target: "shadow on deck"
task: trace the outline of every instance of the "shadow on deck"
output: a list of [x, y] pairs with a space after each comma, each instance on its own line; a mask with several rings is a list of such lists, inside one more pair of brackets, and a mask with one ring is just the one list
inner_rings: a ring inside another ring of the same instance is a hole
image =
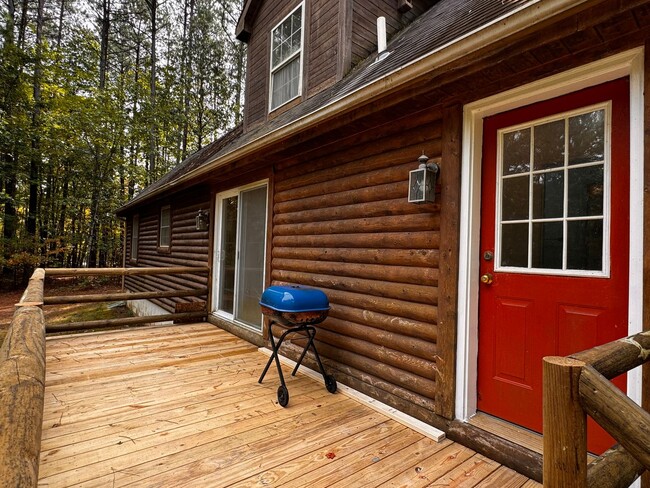
[[91, 334], [52, 337], [47, 339], [47, 369], [39, 483], [39, 487], [139, 486], [154, 487], [194, 486], [199, 487], [252, 486], [315, 487], [401, 486], [524, 487], [542, 486], [491, 460], [449, 440], [437, 443], [340, 393], [330, 395], [322, 384], [300, 373], [295, 378], [286, 373], [291, 399], [286, 410], [277, 404], [278, 373], [272, 367], [261, 385], [256, 382], [268, 358], [253, 346], [207, 323], [168, 327], [151, 327]]

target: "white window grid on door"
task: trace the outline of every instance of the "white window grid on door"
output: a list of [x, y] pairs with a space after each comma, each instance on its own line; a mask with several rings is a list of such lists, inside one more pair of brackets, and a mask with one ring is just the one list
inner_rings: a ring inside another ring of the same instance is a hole
[[[504, 128], [498, 130], [495, 210], [495, 271], [517, 273], [568, 276], [584, 276], [608, 278], [610, 274], [610, 237], [611, 215], [611, 101], [597, 104]], [[564, 189], [563, 216], [556, 218], [533, 218], [533, 178], [529, 176], [528, 201], [528, 219], [508, 220], [507, 225], [528, 223], [528, 263], [526, 267], [502, 266], [502, 202], [504, 180], [523, 176], [549, 173], [560, 170], [556, 168], [535, 170], [533, 166], [535, 127], [558, 120], [565, 120], [564, 149]], [[569, 125], [568, 120], [572, 117], [592, 112], [599, 110], [604, 110], [604, 160], [578, 164], [568, 164]], [[567, 269], [567, 224], [572, 221], [601, 220], [603, 221], [602, 266], [601, 270], [589, 270]], [[568, 212], [568, 171], [585, 167], [596, 166], [603, 164], [603, 216], [589, 216], [569, 217]], [[562, 269], [538, 268], [532, 267], [533, 223], [543, 223], [545, 222], [563, 222], [563, 230]], [[530, 150], [529, 161], [530, 167], [528, 171], [509, 175], [503, 175], [503, 134], [528, 128], [530, 128]]]

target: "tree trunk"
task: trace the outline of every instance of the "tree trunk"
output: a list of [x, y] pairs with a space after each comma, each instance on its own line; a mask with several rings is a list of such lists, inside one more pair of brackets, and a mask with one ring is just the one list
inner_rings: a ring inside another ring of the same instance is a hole
[[61, 41], [62, 41], [63, 24], [65, 9], [65, 0], [61, 0], [59, 13], [58, 26], [56, 40], [56, 47], [57, 51], [60, 50]]
[[42, 161], [40, 142], [41, 109], [42, 101], [41, 89], [42, 67], [42, 44], [44, 16], [44, 4], [45, 0], [38, 0], [35, 49], [36, 50], [33, 83], [33, 89], [34, 107], [32, 115], [32, 153], [30, 159], [29, 182], [29, 192], [28, 213], [26, 227], [27, 233], [33, 237], [36, 235], [36, 217], [38, 213], [38, 199], [40, 170]]
[[[17, 188], [16, 173], [16, 164], [14, 156], [14, 148], [12, 142], [8, 141], [0, 147], [0, 163], [3, 171], [5, 195], [4, 199], [3, 236], [7, 243], [16, 238], [17, 216], [15, 201]], [[4, 63], [10, 64], [9, 58], [4, 53], [10, 54], [15, 46], [14, 29], [15, 4], [13, 0], [9, 0], [2, 48]], [[14, 106], [15, 84], [6, 82], [4, 78], [2, 79], [5, 91], [3, 98], [3, 111], [7, 120], [11, 120]], [[11, 254], [11, 246], [4, 245], [4, 257], [9, 258]], [[8, 77], [14, 77], [13, 73], [9, 74], [13, 69], [7, 69]], [[12, 67], [17, 70], [17, 65]]]
[[146, 0], [150, 13], [151, 40], [150, 59], [150, 105], [151, 115], [149, 123], [149, 156], [148, 179], [150, 184], [156, 180], [156, 154], [157, 150], [156, 137], [157, 130], [156, 113], [156, 49], [157, 27], [157, 14], [158, 0]]
[[110, 19], [111, 9], [110, 0], [102, 0], [102, 12], [100, 20], [101, 24], [100, 35], [100, 62], [99, 85], [100, 90], [105, 89], [106, 79], [106, 75], [108, 67], [108, 45], [109, 41]]

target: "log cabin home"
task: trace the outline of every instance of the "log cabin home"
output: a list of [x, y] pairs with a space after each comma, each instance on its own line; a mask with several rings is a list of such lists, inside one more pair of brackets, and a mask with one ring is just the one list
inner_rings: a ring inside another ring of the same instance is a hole
[[[529, 447], [515, 432], [542, 432], [542, 356], [569, 354], [642, 331], [650, 322], [650, 163], [650, 99], [645, 95], [650, 81], [650, 2], [638, 0], [245, 0], [235, 35], [248, 46], [244, 123], [197, 152], [117, 211], [126, 221], [125, 266], [209, 265], [209, 277], [126, 277], [126, 288], [135, 291], [162, 290], [200, 283], [208, 286], [209, 296], [132, 303], [141, 315], [205, 306], [207, 321], [259, 346], [268, 346], [268, 327], [257, 303], [263, 290], [272, 284], [295, 283], [319, 288], [327, 293], [332, 309], [316, 335], [318, 350], [338, 382], [388, 405], [497, 460], [530, 474]], [[421, 187], [409, 184], [409, 172], [418, 168], [422, 154], [439, 167], [432, 200], [414, 204], [408, 198]], [[638, 368], [619, 379], [618, 386], [637, 402], [650, 403], [648, 382]], [[612, 442], [594, 428], [590, 433], [590, 448], [599, 453]], [[283, 344], [283, 354], [295, 360], [301, 349], [300, 339]], [[387, 44], [377, 32], [377, 17], [384, 17]]]

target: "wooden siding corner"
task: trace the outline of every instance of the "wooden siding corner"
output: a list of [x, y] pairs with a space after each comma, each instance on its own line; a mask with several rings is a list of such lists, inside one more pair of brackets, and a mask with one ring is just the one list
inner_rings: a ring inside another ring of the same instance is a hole
[[[644, 330], [650, 330], [650, 229], [648, 224], [650, 220], [650, 102], [647, 95], [650, 91], [650, 41], [646, 41], [644, 55], [644, 168], [644, 216], [643, 223], [644, 227], [643, 238], [643, 309], [642, 313]], [[646, 411], [650, 411], [650, 363], [646, 363], [643, 367], [642, 378], [643, 387], [642, 392], [642, 406]], [[642, 488], [650, 488], [650, 473], [646, 471], [642, 477]]]
[[452, 420], [454, 413], [455, 374], [457, 319], [458, 285], [460, 206], [461, 160], [462, 107], [457, 104], [443, 110], [442, 148], [442, 157], [440, 174], [441, 186], [440, 254], [439, 273], [438, 326], [438, 356], [437, 361], [439, 378], [437, 385], [435, 402], [437, 414]]

